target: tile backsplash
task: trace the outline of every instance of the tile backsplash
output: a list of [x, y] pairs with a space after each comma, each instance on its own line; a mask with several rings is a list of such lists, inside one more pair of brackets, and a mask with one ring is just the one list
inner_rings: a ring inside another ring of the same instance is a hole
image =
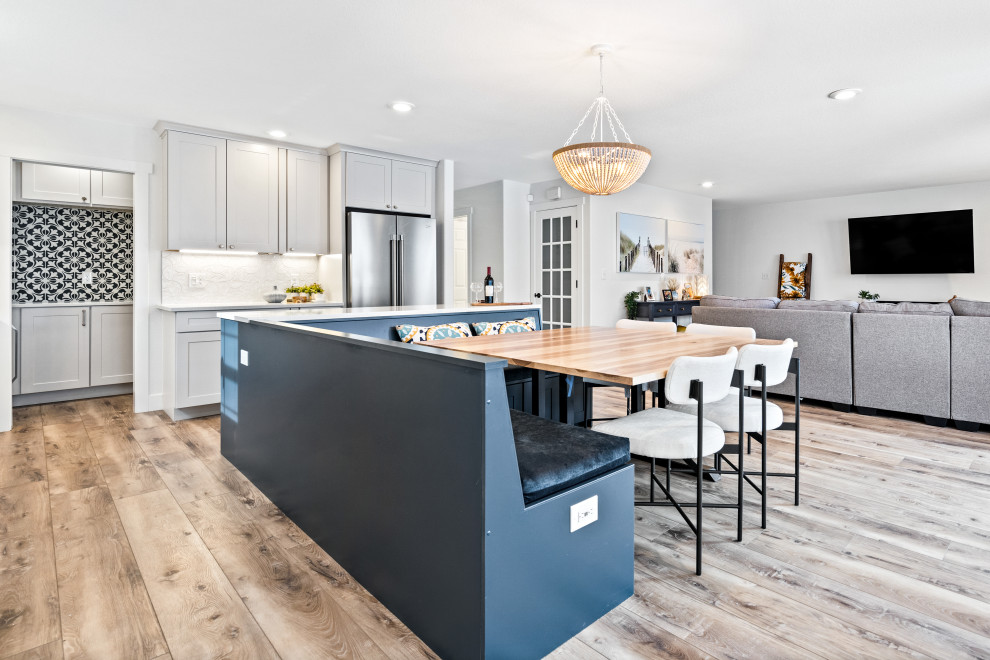
[[[12, 301], [19, 303], [56, 302], [91, 302], [130, 301], [133, 294], [133, 216], [131, 211], [16, 203], [12, 207]], [[83, 273], [92, 271], [92, 283], [83, 284]]]
[[[162, 304], [210, 303], [263, 303], [262, 295], [271, 291], [274, 285], [282, 292], [294, 279], [300, 284], [308, 284], [319, 281], [317, 257], [292, 257], [280, 255], [236, 255], [187, 253], [167, 251], [162, 253]], [[202, 288], [190, 288], [190, 274], [199, 275]]]

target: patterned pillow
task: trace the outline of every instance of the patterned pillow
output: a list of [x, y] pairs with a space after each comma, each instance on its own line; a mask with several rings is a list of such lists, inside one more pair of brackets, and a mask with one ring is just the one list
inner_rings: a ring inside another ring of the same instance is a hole
[[536, 321], [535, 317], [526, 317], [518, 320], [496, 322], [490, 323], [486, 322], [472, 323], [475, 334], [480, 336], [485, 335], [505, 334], [514, 333], [536, 331]]
[[395, 326], [397, 332], [401, 341], [405, 343], [417, 343], [435, 340], [459, 337], [471, 337], [471, 330], [466, 322], [454, 322], [432, 326], [419, 326], [408, 324]]

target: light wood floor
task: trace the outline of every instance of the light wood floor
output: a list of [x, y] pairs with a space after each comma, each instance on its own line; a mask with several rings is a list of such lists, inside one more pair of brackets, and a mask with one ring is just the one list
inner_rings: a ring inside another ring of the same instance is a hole
[[[0, 658], [213, 658], [433, 657], [431, 651], [219, 455], [218, 418], [173, 423], [161, 414], [131, 414], [129, 396], [17, 409], [15, 430], [0, 435]], [[744, 543], [735, 543], [733, 512], [706, 511], [704, 575], [693, 575], [693, 536], [672, 510], [636, 509], [636, 595], [553, 653], [554, 658], [713, 657], [789, 658], [990, 657], [990, 436], [929, 427], [912, 421], [838, 413], [826, 408], [804, 406], [802, 505], [793, 507], [791, 480], [772, 481], [770, 529], [760, 531], [756, 494], [750, 490]], [[771, 469], [787, 470], [793, 448], [787, 433], [771, 434]], [[734, 497], [735, 479], [706, 485], [706, 498]], [[596, 413], [618, 410], [622, 400], [612, 392], [598, 392]], [[690, 482], [675, 478], [675, 487], [690, 497]], [[646, 488], [645, 472], [638, 470], [637, 487]]]

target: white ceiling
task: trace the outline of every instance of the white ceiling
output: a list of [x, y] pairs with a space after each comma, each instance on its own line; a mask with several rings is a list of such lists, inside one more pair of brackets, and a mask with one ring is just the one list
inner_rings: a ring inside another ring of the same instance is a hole
[[[99, 0], [51, 2], [0, 0], [0, 104], [88, 115], [148, 126], [161, 119], [257, 135], [282, 127], [293, 142], [327, 146], [336, 141], [425, 157], [454, 159], [457, 188], [503, 178], [531, 182], [557, 177], [549, 154], [566, 139], [597, 92], [597, 59], [587, 51], [591, 43], [612, 42], [617, 51], [606, 63], [606, 91], [634, 140], [651, 148], [655, 157], [642, 180], [654, 185], [713, 197], [717, 203], [755, 203], [990, 179], [990, 3], [985, 0], [740, 0], [587, 2], [583, 0], [346, 0]], [[830, 102], [825, 94], [842, 87], [861, 87], [865, 92], [851, 103]], [[405, 117], [385, 108], [397, 98], [414, 102], [417, 109]], [[717, 186], [705, 191], [697, 184], [710, 178]]]

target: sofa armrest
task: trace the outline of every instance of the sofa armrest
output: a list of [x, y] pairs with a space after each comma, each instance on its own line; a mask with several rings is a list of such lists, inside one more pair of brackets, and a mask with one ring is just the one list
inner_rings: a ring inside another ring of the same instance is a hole
[[987, 349], [990, 338], [990, 317], [966, 316], [956, 316], [951, 318], [950, 327], [951, 349], [951, 417], [955, 420], [983, 423], [990, 423], [990, 353]]

